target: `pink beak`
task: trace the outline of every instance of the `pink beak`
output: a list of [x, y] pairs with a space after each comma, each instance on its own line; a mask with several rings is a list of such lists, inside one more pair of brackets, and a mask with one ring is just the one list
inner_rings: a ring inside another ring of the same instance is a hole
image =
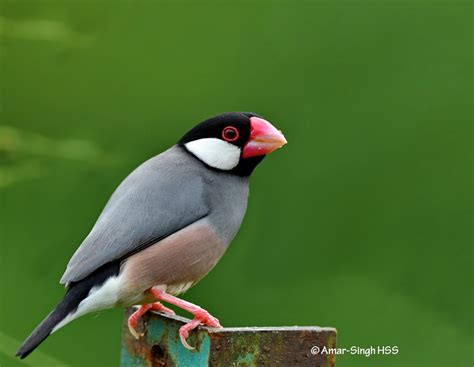
[[250, 117], [251, 131], [249, 140], [243, 149], [242, 156], [243, 158], [247, 158], [264, 155], [268, 154], [281, 147], [287, 143], [287, 141], [281, 132], [274, 127], [271, 123], [261, 118], [255, 117]]

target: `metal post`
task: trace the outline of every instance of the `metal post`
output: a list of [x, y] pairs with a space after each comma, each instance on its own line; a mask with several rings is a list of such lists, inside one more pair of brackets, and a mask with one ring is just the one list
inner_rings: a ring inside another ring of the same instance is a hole
[[125, 313], [125, 321], [123, 325], [121, 361], [121, 367], [136, 367], [140, 366], [153, 367], [162, 366], [191, 367], [218, 366], [283, 366], [287, 367], [294, 366], [333, 367], [335, 363], [335, 354], [327, 353], [312, 354], [311, 350], [336, 347], [336, 329], [332, 328], [310, 327], [250, 327], [216, 329], [204, 327], [200, 327], [192, 331], [188, 340], [189, 344], [195, 347], [195, 351], [190, 351], [184, 348], [179, 340], [178, 329], [189, 320], [178, 316], [170, 316], [154, 312], [148, 312], [139, 324], [137, 331], [145, 335], [139, 339], [135, 339], [130, 333], [126, 321], [134, 309], [127, 309]]

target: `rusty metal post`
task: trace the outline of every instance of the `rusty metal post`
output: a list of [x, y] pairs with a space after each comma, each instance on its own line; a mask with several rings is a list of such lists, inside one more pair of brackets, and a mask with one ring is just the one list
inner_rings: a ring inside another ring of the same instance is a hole
[[336, 347], [336, 329], [332, 328], [310, 327], [249, 327], [216, 329], [204, 327], [199, 327], [191, 332], [188, 342], [197, 349], [193, 351], [186, 350], [181, 344], [177, 330], [188, 320], [178, 316], [170, 316], [154, 312], [148, 312], [139, 324], [137, 331], [144, 334], [142, 338], [136, 340], [129, 332], [126, 320], [133, 310], [127, 308], [123, 326], [121, 360], [121, 367], [142, 367], [173, 366], [180, 367], [227, 366], [283, 366], [287, 367], [294, 366], [333, 367], [335, 363], [335, 354], [326, 353], [312, 354], [311, 350]]

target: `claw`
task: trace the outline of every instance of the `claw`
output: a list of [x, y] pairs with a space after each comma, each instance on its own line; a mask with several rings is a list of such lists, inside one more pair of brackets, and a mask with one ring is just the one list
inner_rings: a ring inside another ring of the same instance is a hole
[[194, 310], [194, 319], [188, 323], [184, 325], [179, 329], [179, 333], [181, 341], [184, 347], [189, 350], [194, 350], [195, 348], [189, 345], [186, 340], [189, 336], [189, 332], [197, 327], [202, 324], [212, 327], [222, 327], [219, 322], [218, 319], [209, 314], [206, 310], [202, 309]]
[[148, 304], [144, 305], [142, 305], [129, 317], [128, 321], [128, 325], [130, 333], [137, 339], [144, 335], [142, 334], [137, 332], [136, 329], [138, 322], [138, 321], [148, 310], [152, 308], [152, 305]]
[[199, 318], [196, 316], [195, 318], [186, 324], [181, 327], [180, 326], [179, 332], [180, 338], [183, 345], [186, 349], [190, 350], [194, 350], [195, 348], [191, 346], [187, 343], [187, 339], [189, 335], [189, 332], [194, 329], [201, 324], [203, 320]]
[[195, 348], [191, 346], [187, 343], [186, 338], [180, 335], [180, 339], [182, 344], [187, 350], [194, 351], [195, 349]]
[[134, 336], [135, 339], [141, 339], [139, 338], [143, 336], [143, 333], [138, 333], [135, 328], [130, 325], [130, 322], [128, 325], [130, 333]]
[[179, 333], [180, 339], [183, 346], [190, 351], [195, 350], [195, 348], [188, 344], [186, 339], [189, 335], [189, 332], [185, 330], [181, 330], [184, 326], [180, 328]]

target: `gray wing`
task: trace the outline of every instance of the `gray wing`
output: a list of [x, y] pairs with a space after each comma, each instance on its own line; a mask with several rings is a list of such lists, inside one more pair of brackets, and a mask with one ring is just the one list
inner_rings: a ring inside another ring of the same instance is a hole
[[60, 282], [64, 284], [82, 279], [101, 266], [109, 262], [124, 258], [206, 216], [209, 210], [205, 196], [205, 181], [199, 173], [201, 166], [178, 147], [174, 147], [145, 162], [129, 175], [119, 186], [111, 197], [90, 233], [72, 257]]

